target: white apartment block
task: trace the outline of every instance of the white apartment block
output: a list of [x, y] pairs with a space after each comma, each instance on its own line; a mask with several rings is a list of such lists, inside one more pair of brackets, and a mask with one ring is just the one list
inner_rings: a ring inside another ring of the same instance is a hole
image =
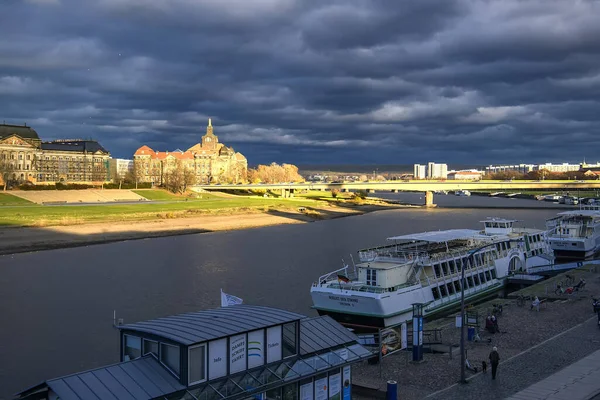
[[430, 179], [446, 179], [448, 171], [447, 164], [438, 164], [433, 162], [429, 162], [427, 165], [427, 178]]
[[537, 165], [531, 164], [516, 164], [514, 165], [509, 165], [495, 166], [491, 165], [485, 168], [485, 173], [488, 174], [502, 172], [510, 171], [514, 171], [522, 173], [527, 173], [533, 171]]
[[414, 164], [413, 173], [414, 179], [425, 179], [427, 178], [426, 169], [426, 165]]
[[558, 164], [546, 163], [544, 164], [540, 164], [536, 166], [535, 170], [546, 170], [550, 172], [566, 172], [579, 171], [581, 167], [581, 164], [572, 164], [566, 163]]
[[414, 179], [446, 179], [448, 172], [447, 164], [437, 164], [433, 162], [429, 162], [427, 165], [415, 164], [414, 163], [413, 172]]

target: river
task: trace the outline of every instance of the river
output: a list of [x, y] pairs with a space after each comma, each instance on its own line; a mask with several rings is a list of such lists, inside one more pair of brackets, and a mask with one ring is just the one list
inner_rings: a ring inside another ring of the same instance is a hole
[[[119, 358], [119, 335], [112, 325], [113, 309], [125, 323], [220, 306], [219, 289], [243, 298], [246, 303], [279, 307], [308, 315], [317, 315], [310, 308], [309, 286], [319, 275], [341, 267], [343, 258], [350, 263], [349, 254], [360, 248], [382, 244], [388, 236], [421, 231], [456, 228], [480, 228], [480, 220], [493, 216], [520, 219], [525, 226], [543, 228], [545, 219], [553, 216], [560, 210], [546, 209], [400, 209], [307, 224], [285, 225], [245, 230], [139, 240], [75, 248], [0, 256], [0, 398], [11, 398], [12, 394], [47, 379], [116, 362]], [[471, 206], [516, 207], [520, 203], [536, 206], [542, 203], [529, 200], [476, 198], [466, 199]], [[435, 201], [459, 202], [449, 196], [437, 196]]]

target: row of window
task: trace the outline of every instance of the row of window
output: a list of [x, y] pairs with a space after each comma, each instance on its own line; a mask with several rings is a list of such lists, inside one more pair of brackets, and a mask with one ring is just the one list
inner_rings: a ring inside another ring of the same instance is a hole
[[[217, 340], [188, 347], [188, 386], [239, 372], [290, 357], [298, 354], [297, 331], [297, 323], [293, 322], [284, 325], [255, 331]], [[177, 377], [181, 378], [181, 359], [179, 346], [151, 340], [131, 335], [124, 334], [123, 360], [125, 361], [138, 358], [145, 355], [152, 354], [169, 370]]]
[[[445, 297], [460, 293], [461, 289], [460, 279], [454, 281], [447, 284], [441, 284], [437, 286], [432, 288], [433, 296], [435, 300]], [[465, 286], [465, 290], [481, 285], [491, 280], [496, 278], [496, 273], [495, 269], [491, 269], [471, 276], [465, 277], [466, 284]]]
[[464, 257], [457, 259], [445, 261], [438, 264], [433, 264], [433, 274], [435, 278], [439, 278], [461, 272], [461, 269], [464, 264], [465, 268], [465, 271], [474, 268], [479, 265], [480, 266], [486, 265], [488, 263], [494, 258], [494, 254], [490, 251], [486, 251], [484, 254], [479, 253], [472, 255], [472, 261], [470, 261], [468, 257]]
[[[4, 160], [10, 159], [13, 160], [17, 159], [17, 154], [15, 153], [11, 153], [9, 158], [8, 152], [7, 154], [6, 152], [2, 154], [1, 158]], [[24, 155], [23, 153], [19, 153], [18, 156], [18, 160], [22, 160], [24, 159]], [[26, 160], [31, 160], [31, 155], [29, 154], [26, 155]]]

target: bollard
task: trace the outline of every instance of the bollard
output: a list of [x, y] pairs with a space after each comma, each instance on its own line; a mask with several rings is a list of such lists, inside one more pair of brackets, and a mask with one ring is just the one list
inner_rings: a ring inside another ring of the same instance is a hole
[[388, 382], [387, 380], [387, 389], [386, 400], [396, 400], [397, 398], [397, 382], [393, 380], [389, 380]]

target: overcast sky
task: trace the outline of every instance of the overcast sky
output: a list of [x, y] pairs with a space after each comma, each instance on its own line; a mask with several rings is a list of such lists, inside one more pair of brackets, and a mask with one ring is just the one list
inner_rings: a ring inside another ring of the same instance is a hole
[[416, 162], [483, 163], [600, 160], [600, 1], [556, 0], [335, 0], [1, 0], [0, 5], [0, 121], [34, 126], [43, 139], [94, 137], [116, 157], [129, 157], [143, 143], [157, 150], [185, 149], [199, 141], [210, 116], [220, 140], [246, 155], [251, 164], [271, 162], [370, 164], [406, 164]]

